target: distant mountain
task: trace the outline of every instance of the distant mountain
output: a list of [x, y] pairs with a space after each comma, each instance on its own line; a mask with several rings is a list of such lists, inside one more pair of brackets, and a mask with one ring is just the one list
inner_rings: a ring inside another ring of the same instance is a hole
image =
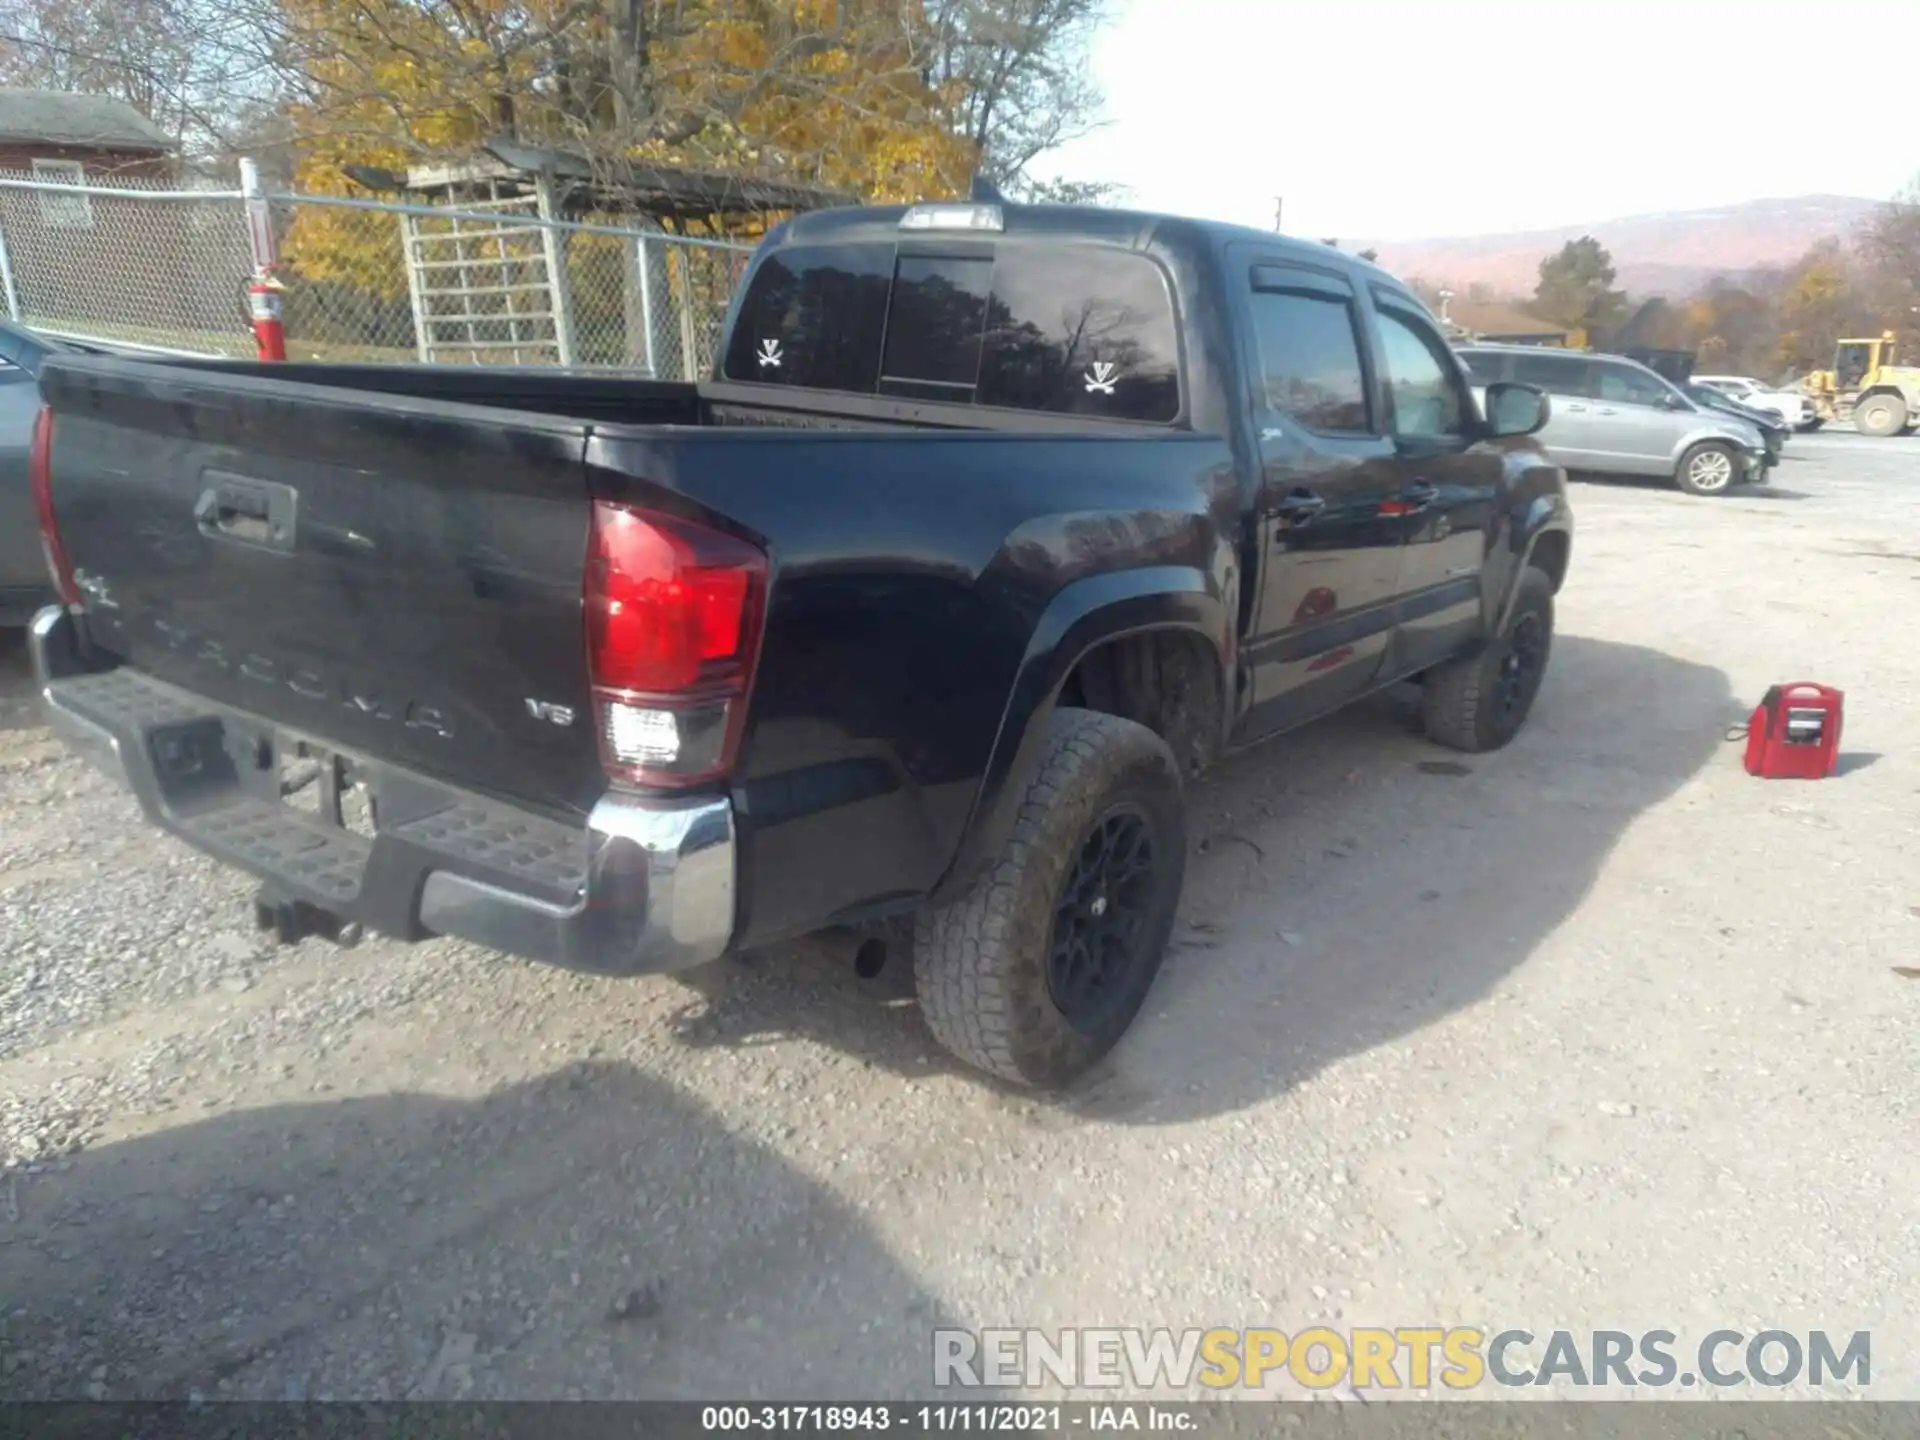
[[1518, 233], [1399, 241], [1354, 242], [1341, 248], [1358, 249], [1369, 243], [1384, 267], [1407, 279], [1422, 278], [1462, 291], [1477, 282], [1500, 296], [1526, 296], [1534, 290], [1540, 261], [1569, 241], [1590, 233], [1611, 251], [1621, 285], [1633, 294], [1687, 295], [1716, 277], [1791, 264], [1822, 238], [1851, 235], [1886, 202], [1845, 196], [1817, 195], [1784, 199], [1766, 199], [1707, 209], [1646, 215]]

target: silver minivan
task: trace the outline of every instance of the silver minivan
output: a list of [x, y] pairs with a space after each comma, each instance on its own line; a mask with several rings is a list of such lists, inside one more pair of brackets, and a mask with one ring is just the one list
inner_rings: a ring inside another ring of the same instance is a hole
[[1476, 344], [1459, 346], [1458, 353], [1478, 388], [1495, 381], [1519, 382], [1541, 388], [1551, 396], [1551, 417], [1536, 437], [1554, 460], [1570, 471], [1669, 477], [1690, 495], [1718, 495], [1738, 483], [1764, 480], [1768, 457], [1760, 429], [1739, 418], [1698, 406], [1667, 380], [1645, 366], [1622, 357], [1527, 346]]

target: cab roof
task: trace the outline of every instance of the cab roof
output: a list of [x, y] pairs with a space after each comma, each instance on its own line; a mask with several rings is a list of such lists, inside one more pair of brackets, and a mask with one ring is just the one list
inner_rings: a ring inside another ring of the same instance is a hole
[[[809, 212], [787, 220], [768, 237], [772, 244], [892, 243], [903, 238], [952, 237], [991, 241], [1004, 238], [1102, 244], [1137, 250], [1223, 247], [1232, 242], [1256, 243], [1316, 266], [1347, 271], [1356, 281], [1376, 280], [1406, 291], [1406, 284], [1381, 267], [1325, 244], [1243, 226], [1163, 213], [1089, 206], [995, 202], [1004, 225], [999, 231], [963, 229], [903, 230], [900, 223], [914, 205], [846, 207]], [[924, 203], [967, 207], [982, 202], [961, 200]]]

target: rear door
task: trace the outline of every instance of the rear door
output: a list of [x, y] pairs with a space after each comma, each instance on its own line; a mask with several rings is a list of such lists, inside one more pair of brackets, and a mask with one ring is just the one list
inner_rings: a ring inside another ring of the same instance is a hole
[[580, 421], [163, 365], [84, 359], [51, 362], [42, 381], [54, 410], [53, 496], [60, 533], [89, 600], [89, 635], [103, 648], [162, 680], [264, 718], [295, 735], [562, 814], [587, 807], [603, 788], [589, 704], [580, 597], [591, 516], [582, 461], [587, 426]]
[[1250, 734], [1285, 728], [1337, 707], [1370, 686], [1380, 667], [1391, 636], [1404, 526], [1393, 510], [1401, 484], [1394, 441], [1384, 431], [1358, 297], [1343, 274], [1264, 257], [1254, 247], [1237, 247], [1246, 318], [1245, 349], [1260, 456], [1257, 514], [1263, 557], [1261, 591], [1248, 653], [1255, 693], [1246, 725]]

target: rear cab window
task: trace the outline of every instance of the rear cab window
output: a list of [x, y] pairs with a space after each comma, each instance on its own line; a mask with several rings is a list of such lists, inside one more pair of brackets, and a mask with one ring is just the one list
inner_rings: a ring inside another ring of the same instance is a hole
[[1179, 340], [1170, 288], [1158, 264], [1144, 255], [1087, 244], [916, 240], [909, 242], [786, 247], [771, 254], [756, 269], [741, 304], [722, 370], [729, 380], [1039, 413], [1169, 424], [1182, 414]]

